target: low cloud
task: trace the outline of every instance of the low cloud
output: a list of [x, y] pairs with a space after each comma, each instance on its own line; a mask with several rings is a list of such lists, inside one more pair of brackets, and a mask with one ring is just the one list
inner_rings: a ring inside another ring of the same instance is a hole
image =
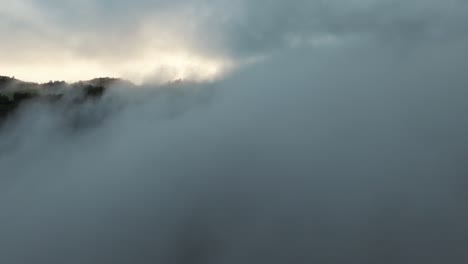
[[465, 46], [452, 42], [452, 49], [429, 43], [407, 57], [395, 56], [395, 50], [372, 44], [353, 43], [349, 45], [292, 50], [241, 70], [220, 81], [162, 93], [157, 89], [131, 91], [118, 89], [108, 95], [88, 112], [90, 118], [117, 104], [121, 106], [97, 126], [72, 133], [66, 132], [67, 116], [63, 112], [39, 106], [24, 109], [2, 134], [0, 218], [0, 261], [7, 263], [133, 263], [137, 262], [214, 263], [250, 262], [263, 263], [310, 262], [351, 263], [462, 263], [466, 258], [466, 222], [468, 212], [465, 208], [466, 140], [468, 125], [466, 118], [466, 60], [459, 57]]
[[[196, 40], [210, 42], [214, 48], [208, 54], [238, 58], [265, 56], [254, 64], [247, 64], [212, 82], [176, 83], [177, 90], [149, 83], [139, 89], [115, 87], [97, 101], [74, 108], [36, 104], [23, 106], [0, 131], [0, 262], [7, 263], [303, 263], [462, 263], [466, 261], [468, 211], [466, 207], [468, 111], [466, 34], [461, 31], [466, 5], [460, 1], [439, 2], [415, 1], [376, 1], [333, 1], [320, 4], [314, 1], [266, 1], [264, 5], [238, 1], [236, 15], [200, 32], [213, 32]], [[141, 10], [134, 4], [128, 12], [136, 14], [157, 6], [143, 0]], [[163, 10], [180, 10], [179, 6], [197, 5], [188, 1], [164, 6]], [[69, 126], [75, 118], [91, 122], [89, 126]], [[113, 13], [125, 12], [124, 3], [116, 3]], [[316, 15], [307, 17], [309, 9]], [[291, 37], [298, 43], [291, 46]]]

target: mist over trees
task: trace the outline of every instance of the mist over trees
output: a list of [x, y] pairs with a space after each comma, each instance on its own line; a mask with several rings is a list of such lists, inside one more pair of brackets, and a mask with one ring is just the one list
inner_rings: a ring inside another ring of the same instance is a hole
[[[193, 264], [282, 263], [329, 264], [465, 264], [468, 259], [468, 103], [468, 30], [468, 2], [464, 0], [329, 0], [261, 1], [195, 0], [161, 1], [137, 0], [43, 1], [18, 0], [4, 4], [0, 10], [0, 34], [10, 37], [0, 40], [0, 70], [22, 72], [49, 66], [43, 73], [60, 72], [76, 76], [83, 70], [110, 72], [135, 68], [155, 77], [139, 86], [119, 79], [102, 78], [74, 83], [54, 82], [38, 84], [0, 76], [0, 264], [134, 264], [158, 263]], [[157, 75], [165, 54], [184, 69], [217, 70], [213, 57], [237, 66], [213, 79], [171, 81], [160, 83]], [[102, 67], [83, 67], [83, 63], [96, 62]], [[62, 67], [76, 63], [80, 66], [69, 70]], [[183, 56], [169, 56], [182, 50]]]

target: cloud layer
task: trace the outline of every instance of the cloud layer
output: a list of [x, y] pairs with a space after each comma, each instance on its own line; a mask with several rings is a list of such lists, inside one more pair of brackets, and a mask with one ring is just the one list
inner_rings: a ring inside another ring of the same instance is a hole
[[[174, 19], [179, 12], [201, 9], [200, 27], [195, 26], [193, 42], [188, 43], [197, 53], [236, 58], [263, 56], [265, 60], [242, 67], [221, 79], [210, 83], [186, 84], [182, 89], [162, 90], [150, 85], [141, 90], [116, 89], [98, 102], [73, 111], [40, 105], [26, 107], [0, 131], [0, 262], [11, 263], [365, 263], [464, 263], [468, 257], [468, 211], [466, 206], [468, 130], [467, 35], [462, 31], [467, 5], [461, 1], [414, 1], [296, 1], [234, 2], [231, 15], [221, 9], [222, 2], [190, 2], [141, 1], [132, 5], [116, 1], [112, 8], [104, 2], [87, 1], [88, 8], [106, 18], [92, 31], [73, 17], [65, 17], [66, 10], [86, 10], [64, 0], [53, 19], [70, 22], [57, 28], [67, 29], [80, 39], [88, 41], [84, 32], [111, 32], [103, 29], [114, 25], [119, 38], [133, 16], [150, 20], [154, 10]], [[98, 117], [103, 113], [111, 113], [103, 121], [88, 129], [70, 130], [69, 116]], [[27, 2], [48, 11], [59, 2]], [[70, 48], [79, 57], [89, 54], [80, 49]], [[103, 41], [100, 47], [119, 48]], [[90, 40], [110, 37], [97, 34]], [[129, 38], [128, 46], [137, 45]], [[121, 52], [122, 59], [130, 53]]]
[[325, 2], [297, 0], [289, 2], [270, 0], [264, 2], [212, 0], [202, 1], [94, 1], [47, 1], [25, 0], [16, 1], [2, 0], [1, 4], [5, 7], [0, 13], [0, 31], [2, 35], [0, 68], [5, 74], [16, 75], [21, 78], [42, 81], [61, 77], [67, 80], [88, 79], [94, 74], [124, 77], [139, 81], [166, 73], [166, 80], [181, 77], [205, 79], [222, 73], [234, 65], [253, 58], [263, 57], [292, 46], [340, 43], [348, 39], [374, 39], [385, 45], [417, 46], [419, 42], [436, 41], [444, 42], [466, 36], [463, 26], [466, 22], [467, 5], [463, 0], [435, 1], [423, 1], [419, 0], [399, 1], [356, 0], [352, 1], [334, 0]]

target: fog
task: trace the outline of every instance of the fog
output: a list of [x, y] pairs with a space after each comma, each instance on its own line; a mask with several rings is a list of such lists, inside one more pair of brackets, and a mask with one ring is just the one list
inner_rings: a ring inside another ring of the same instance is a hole
[[[393, 1], [392, 9], [376, 1], [350, 1], [348, 5], [336, 0], [323, 9], [314, 1], [270, 1], [263, 8], [258, 4], [245, 2], [242, 7], [249, 11], [208, 29], [211, 52], [242, 58], [262, 56], [262, 60], [242, 66], [218, 79], [207, 82], [184, 82], [166, 86], [149, 82], [140, 87], [113, 87], [100, 99], [75, 106], [34, 103], [24, 105], [0, 127], [0, 263], [14, 264], [187, 263], [333, 263], [464, 264], [468, 259], [468, 178], [468, 103], [468, 70], [467, 35], [462, 30], [467, 6], [459, 0], [448, 1], [446, 6], [436, 1]], [[315, 17], [318, 24], [307, 18], [310, 9], [330, 11]], [[128, 12], [136, 12], [149, 8], [149, 1], [142, 1]], [[118, 15], [127, 6], [119, 1], [114, 8]]]
[[[142, 90], [114, 89], [101, 100], [78, 109], [66, 111], [57, 107], [33, 105], [24, 108], [3, 128], [0, 138], [1, 191], [0, 196], [0, 259], [2, 263], [348, 263], [464, 263], [467, 258], [468, 234], [466, 198], [466, 165], [468, 134], [466, 56], [461, 46], [429, 43], [403, 57], [398, 51], [367, 42], [351, 42], [345, 45], [292, 50], [241, 70], [218, 82], [206, 84], [187, 84], [181, 89], [163, 91], [150, 85]], [[70, 120], [77, 116], [86, 119], [98, 118], [91, 126], [70, 127]]]

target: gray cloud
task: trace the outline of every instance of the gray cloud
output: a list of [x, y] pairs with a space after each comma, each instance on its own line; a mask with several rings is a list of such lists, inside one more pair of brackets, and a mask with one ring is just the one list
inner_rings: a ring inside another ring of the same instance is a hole
[[[468, 109], [466, 34], [462, 32], [466, 4], [460, 1], [437, 2], [423, 1], [394, 1], [390, 4], [376, 1], [329, 2], [293, 1], [289, 4], [271, 1], [264, 4], [249, 2], [237, 3], [244, 11], [220, 23], [216, 19], [207, 24], [207, 38], [199, 41], [219, 40], [219, 51], [240, 56], [271, 54], [267, 60], [241, 68], [219, 81], [209, 84], [189, 84], [181, 90], [116, 90], [99, 103], [82, 109], [85, 117], [109, 111], [110, 116], [93, 128], [72, 132], [68, 131], [69, 112], [40, 105], [26, 108], [0, 132], [0, 262], [7, 263], [291, 263], [465, 263], [468, 244], [466, 197]], [[305, 38], [334, 35], [331, 45], [301, 45], [291, 48], [282, 40], [293, 35]], [[117, 3], [112, 12], [124, 12], [124, 4]], [[132, 5], [128, 11], [137, 13], [138, 5]], [[157, 7], [148, 2], [144, 10]]]
[[[201, 1], [123, 1], [21, 1], [47, 21], [47, 25], [57, 29], [51, 42], [61, 41], [64, 47], [83, 55], [98, 56], [117, 54], [121, 56], [131, 55], [142, 47], [149, 34], [154, 33], [153, 37], [167, 41], [169, 46], [182, 37], [201, 52], [232, 52], [237, 55], [251, 55], [268, 53], [277, 48], [286, 46], [291, 38], [313, 39], [331, 35], [339, 38], [349, 36], [368, 38], [376, 38], [389, 43], [399, 42], [440, 41], [466, 35], [462, 25], [466, 23], [467, 4], [462, 0], [439, 1], [401, 0], [389, 1], [362, 0], [350, 1], [335, 0], [326, 2], [320, 1], [297, 0], [288, 2], [272, 0], [262, 2], [250, 1], [225, 1], [221, 0]], [[150, 21], [154, 21], [154, 31], [141, 31]], [[44, 35], [35, 23], [25, 24]], [[167, 31], [161, 33], [161, 27]], [[168, 32], [175, 35], [168, 37]], [[111, 47], [105, 43], [112, 43]]]
[[242, 52], [264, 52], [269, 50], [287, 46], [290, 37], [319, 39], [331, 35], [339, 38], [353, 37], [378, 40], [384, 43], [412, 45], [428, 41], [444, 41], [466, 35], [460, 26], [466, 23], [467, 4], [462, 1], [421, 1], [417, 0], [405, 1], [312, 1], [302, 0], [284, 2], [271, 0], [262, 2], [249, 2], [245, 17], [238, 23], [229, 27], [231, 35], [228, 43], [235, 43], [234, 48]]
[[[365, 0], [345, 1], [339, 0], [325, 1], [315, 1], [297, 0], [288, 2], [271, 0], [262, 2], [241, 0], [237, 1], [214, 0], [206, 1], [107, 1], [29, 1], [23, 0], [4, 5], [9, 7], [0, 13], [3, 22], [0, 26], [0, 34], [7, 36], [1, 44], [0, 55], [3, 59], [0, 66], [8, 74], [27, 79], [27, 73], [36, 72], [34, 78], [43, 81], [60, 77], [52, 76], [54, 71], [68, 80], [93, 77], [91, 71], [101, 75], [121, 76], [136, 81], [141, 81], [159, 73], [161, 68], [168, 68], [173, 72], [193, 71], [199, 63], [214, 65], [223, 72], [232, 65], [261, 57], [266, 57], [289, 48], [347, 43], [351, 41], [377, 42], [381, 45], [400, 48], [403, 53], [419, 48], [427, 43], [450, 43], [467, 37], [464, 28], [468, 10], [467, 4], [460, 0], [439, 1], [401, 0], [387, 1]], [[81, 69], [74, 72], [64, 71], [74, 63]], [[167, 58], [166, 54], [177, 54], [179, 59]], [[180, 64], [180, 58], [185, 58], [185, 63]], [[41, 62], [41, 67], [37, 66], [36, 62]], [[188, 65], [191, 60], [196, 62]]]

